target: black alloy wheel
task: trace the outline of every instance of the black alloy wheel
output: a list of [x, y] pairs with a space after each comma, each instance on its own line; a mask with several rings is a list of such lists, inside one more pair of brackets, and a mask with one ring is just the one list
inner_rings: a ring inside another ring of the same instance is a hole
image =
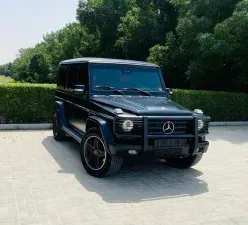
[[85, 159], [85, 161], [87, 164], [91, 169], [96, 171], [101, 169], [104, 165], [106, 160], [107, 154], [104, 147], [104, 144], [101, 139], [97, 136], [90, 136], [85, 142], [84, 151], [85, 151], [84, 155]]
[[108, 153], [107, 147], [99, 129], [95, 128], [93, 128], [88, 130], [86, 134], [84, 135], [81, 147], [81, 151], [80, 152], [83, 165], [86, 171], [91, 175], [98, 178], [103, 177], [109, 176], [113, 174], [118, 172], [122, 165], [123, 160], [123, 156], [114, 156]]

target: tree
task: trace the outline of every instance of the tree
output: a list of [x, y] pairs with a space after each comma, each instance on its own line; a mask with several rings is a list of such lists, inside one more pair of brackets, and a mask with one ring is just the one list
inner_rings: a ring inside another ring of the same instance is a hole
[[120, 21], [121, 17], [125, 16], [127, 12], [134, 6], [135, 0], [90, 0], [86, 2], [81, 0], [80, 0], [77, 11], [77, 18], [81, 25], [87, 28], [88, 32], [91, 36], [98, 36], [100, 39], [100, 45], [96, 55], [100, 56], [109, 57], [114, 57], [114, 46], [116, 41], [117, 33], [117, 27]]
[[187, 68], [188, 65], [183, 62], [187, 62], [187, 59], [185, 58], [185, 54], [178, 44], [177, 39], [175, 35], [173, 32], [169, 32], [166, 37], [166, 44], [165, 46], [157, 45], [150, 49], [150, 55], [148, 59], [148, 61], [158, 64], [161, 68], [164, 76], [164, 78], [168, 87], [179, 88], [186, 88], [188, 87], [188, 83], [184, 74], [184, 72]]
[[191, 80], [192, 88], [202, 88], [218, 90], [220, 89], [228, 91], [238, 91], [236, 90], [247, 92], [248, 90], [248, 69], [247, 64], [248, 56], [246, 50], [248, 46], [247, 42], [248, 34], [248, 19], [247, 15], [248, 9], [248, 2], [244, 0], [237, 5], [233, 14], [233, 15], [215, 26], [213, 34], [200, 34], [196, 37], [200, 47], [199, 52], [200, 57], [191, 64], [187, 73]]
[[183, 80], [183, 84], [179, 82], [178, 87], [182, 86], [197, 89], [217, 90], [234, 91], [247, 91], [247, 73], [246, 66], [247, 56], [244, 52], [245, 40], [247, 39], [246, 34], [248, 24], [247, 22], [246, 1], [232, 0], [214, 1], [216, 0], [202, 1], [198, 0], [192, 1], [173, 1], [179, 13], [179, 20], [173, 39], [167, 37], [165, 45], [156, 46], [150, 50], [150, 55], [149, 60], [161, 64], [164, 71], [172, 73], [166, 77], [171, 85], [177, 85], [176, 79]]
[[120, 56], [124, 56], [126, 58], [144, 60], [148, 57], [149, 53], [149, 49], [155, 45], [164, 43], [164, 40], [167, 32], [172, 31], [175, 29], [177, 22], [177, 13], [173, 5], [169, 1], [165, 1], [157, 0], [155, 1], [148, 0], [144, 1], [137, 1], [137, 5], [129, 11], [127, 12], [126, 16], [122, 17], [120, 23], [118, 27], [118, 39], [116, 43], [116, 47]]
[[60, 61], [72, 58], [81, 57], [85, 55], [85, 52], [88, 46], [88, 44], [87, 35], [85, 30], [80, 24], [76, 23], [73, 23], [69, 24], [64, 28], [55, 32], [48, 34], [43, 37], [46, 54], [48, 55], [49, 59], [53, 72], [54, 73], [58, 72], [57, 71], [58, 65]]
[[0, 75], [11, 76], [12, 72], [11, 74], [12, 64], [11, 62], [6, 64], [0, 65]]
[[77, 57], [81, 57], [87, 54], [86, 52], [89, 48], [87, 39], [88, 37], [86, 34], [85, 30], [80, 24], [76, 23], [71, 23], [64, 28], [55, 32], [45, 35], [42, 43], [37, 44], [34, 48], [20, 49], [19, 53], [19, 57], [13, 62], [13, 77], [17, 80], [28, 82], [39, 83], [53, 83], [56, 81], [56, 77], [58, 66], [60, 61], [68, 59]]
[[45, 44], [37, 44], [34, 48], [22, 49], [19, 52], [19, 58], [16, 59], [13, 63], [12, 67], [13, 77], [15, 80], [28, 82], [35, 83], [51, 83], [55, 81], [54, 76], [51, 76], [51, 70], [49, 66], [49, 63], [48, 58], [45, 52], [44, 45]]
[[246, 52], [248, 33], [248, 13], [247, 0], [223, 0], [219, 1], [213, 0], [204, 1], [198, 0], [80, 0], [77, 10], [77, 17], [78, 23], [72, 23], [57, 31], [45, 35], [42, 42], [31, 48], [20, 50], [18, 58], [12, 64], [0, 66], [0, 73], [10, 75], [19, 80], [29, 82], [55, 82], [59, 62], [66, 59], [86, 56], [101, 57], [123, 58], [141, 60], [148, 60], [161, 66], [168, 86], [176, 88], [183, 88], [248, 92], [248, 68], [247, 64], [248, 56]]

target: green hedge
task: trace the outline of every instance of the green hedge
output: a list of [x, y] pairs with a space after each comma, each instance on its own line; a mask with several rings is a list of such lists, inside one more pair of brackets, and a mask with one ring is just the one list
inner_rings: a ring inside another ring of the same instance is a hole
[[52, 112], [53, 107], [54, 103], [54, 97], [55, 85], [41, 84], [32, 84], [14, 83], [12, 84], [6, 84], [0, 85], [0, 123], [44, 123], [51, 122]]
[[[0, 123], [51, 123], [52, 111], [54, 103], [54, 97], [55, 85], [43, 84], [32, 84], [15, 83], [11, 84], [6, 84], [0, 85]], [[203, 110], [205, 114], [210, 115], [213, 121], [248, 121], [248, 94], [205, 91], [183, 90], [175, 90], [172, 99], [178, 103], [181, 104], [187, 108], [192, 109], [198, 108]]]
[[211, 116], [211, 121], [248, 121], [248, 94], [240, 93], [222, 92], [210, 91], [188, 90], [175, 90], [172, 99], [183, 106], [192, 110], [197, 109], [202, 109], [206, 115]]

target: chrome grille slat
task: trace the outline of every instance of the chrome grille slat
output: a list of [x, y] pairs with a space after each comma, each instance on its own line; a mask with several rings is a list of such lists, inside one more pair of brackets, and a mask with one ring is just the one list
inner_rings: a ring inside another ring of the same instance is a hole
[[173, 123], [175, 128], [173, 133], [170, 135], [178, 135], [193, 134], [193, 122], [194, 120], [190, 119], [192, 120], [176, 120], [175, 118], [171, 119], [167, 118], [161, 118], [157, 119], [153, 118], [149, 118], [148, 121], [148, 135], [166, 135], [163, 130], [163, 127], [165, 123], [169, 121]]

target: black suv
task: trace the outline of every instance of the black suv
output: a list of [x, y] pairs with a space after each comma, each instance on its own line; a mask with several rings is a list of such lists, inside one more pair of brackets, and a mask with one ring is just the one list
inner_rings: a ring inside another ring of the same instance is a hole
[[63, 140], [68, 134], [81, 144], [81, 160], [87, 172], [96, 177], [101, 177], [111, 175], [119, 170], [123, 161], [123, 156], [128, 155], [143, 156], [147, 155], [162, 158], [171, 166], [182, 168], [188, 168], [199, 162], [209, 145], [205, 138], [208, 133], [208, 129], [210, 118], [197, 109], [193, 112], [170, 100], [169, 96], [173, 91], [166, 88], [161, 72], [158, 66], [150, 63], [125, 60], [93, 58], [82, 58], [64, 61], [60, 63], [56, 94], [56, 100], [54, 110], [53, 132], [55, 140]]

